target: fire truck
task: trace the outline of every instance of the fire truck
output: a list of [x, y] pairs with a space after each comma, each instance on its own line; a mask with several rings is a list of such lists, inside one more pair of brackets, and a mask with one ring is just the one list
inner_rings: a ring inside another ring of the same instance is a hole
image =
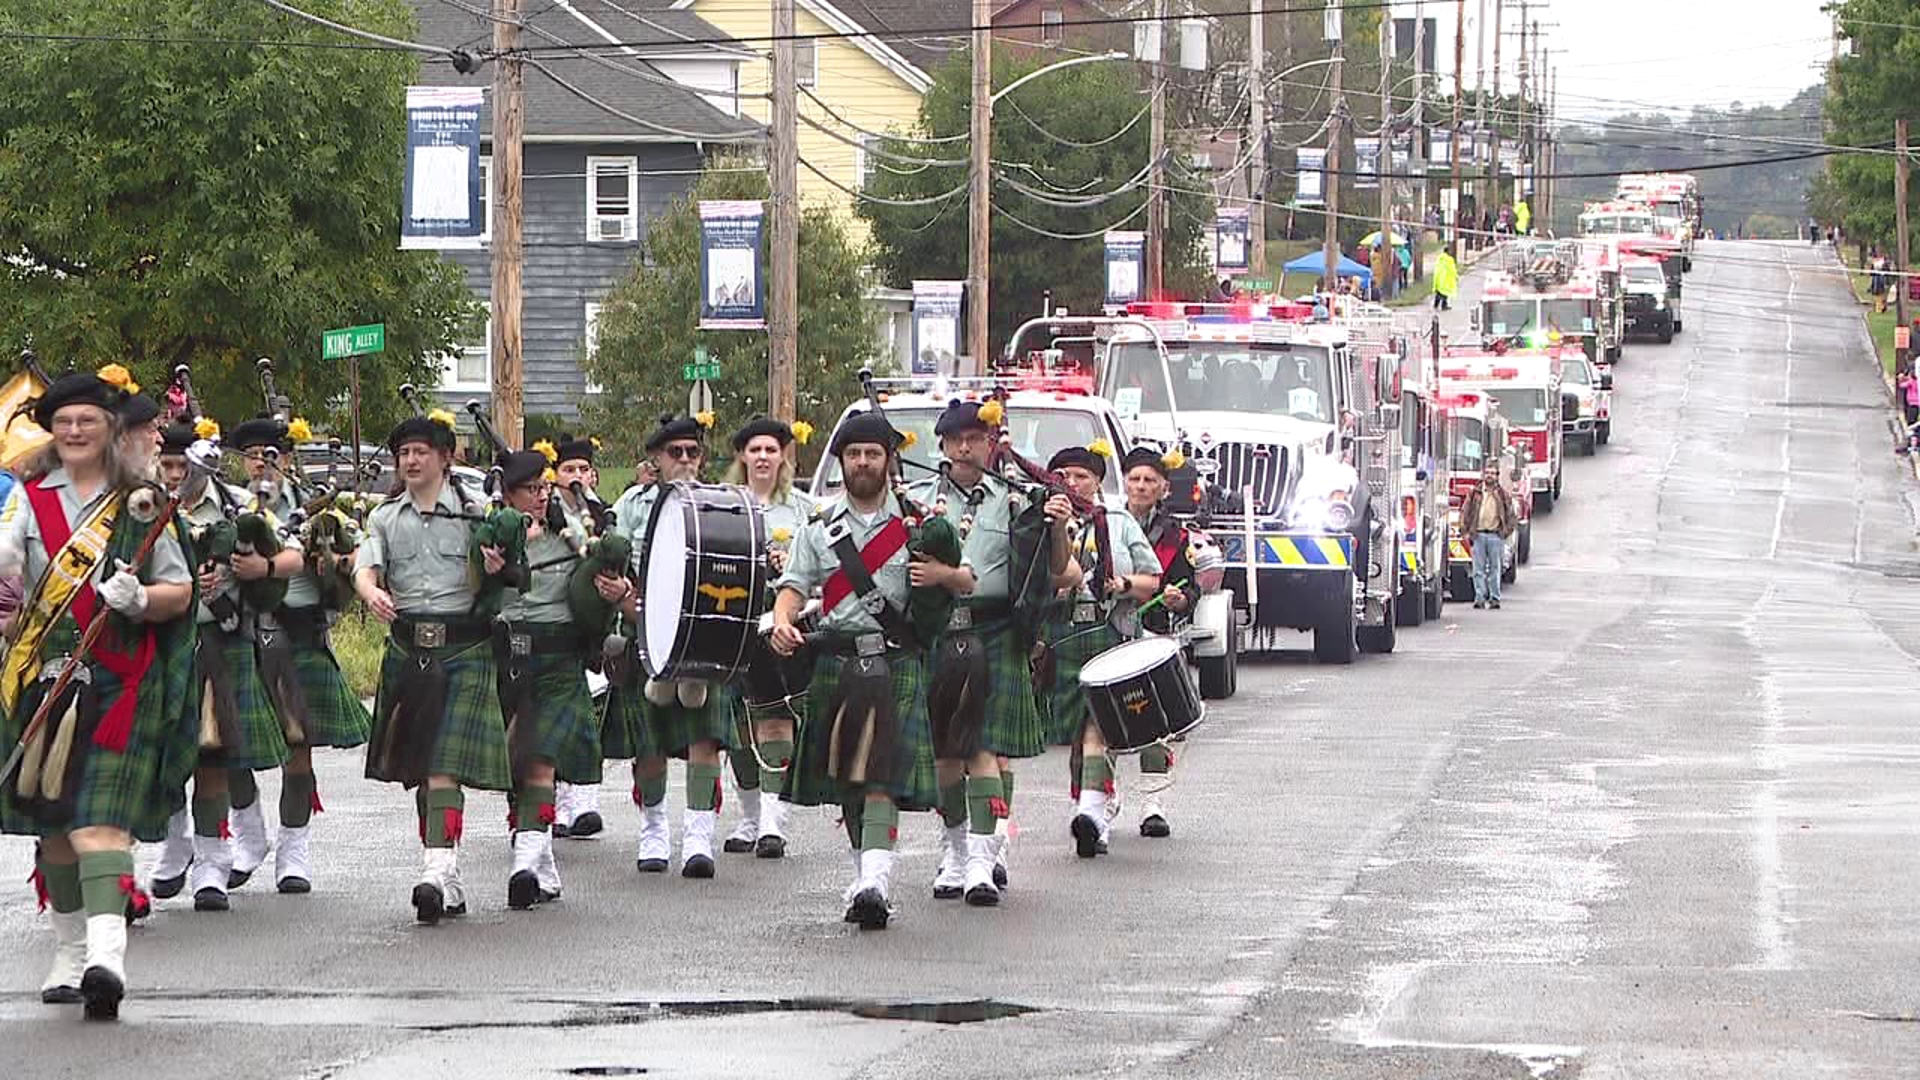
[[1220, 544], [1249, 648], [1278, 649], [1286, 630], [1313, 632], [1313, 655], [1322, 662], [1349, 664], [1357, 651], [1387, 653], [1395, 648], [1401, 532], [1391, 527], [1400, 504], [1400, 360], [1406, 345], [1391, 332], [1392, 315], [1377, 305], [1336, 303], [1339, 319], [1318, 322], [1310, 305], [1246, 302], [1219, 304], [1149, 302], [1133, 304], [1108, 334], [1099, 386], [1136, 439], [1180, 447], [1197, 483], [1175, 479], [1174, 489], [1198, 492], [1191, 505], [1177, 506]]
[[1616, 189], [1618, 199], [1646, 204], [1656, 217], [1656, 233], [1665, 230], [1682, 244], [1682, 270], [1690, 271], [1694, 241], [1704, 232], [1704, 211], [1697, 178], [1690, 174], [1656, 173], [1652, 174], [1626, 174], [1621, 176]]
[[1622, 316], [1618, 308], [1601, 297], [1598, 272], [1582, 265], [1581, 242], [1570, 241], [1515, 241], [1502, 247], [1500, 268], [1489, 271], [1483, 285], [1480, 305], [1470, 315], [1474, 326], [1486, 339], [1537, 346], [1573, 340], [1592, 359], [1618, 355]]
[[1683, 329], [1681, 305], [1681, 285], [1667, 276], [1658, 258], [1637, 253], [1629, 244], [1622, 243], [1621, 280], [1625, 295], [1626, 334], [1652, 335], [1665, 345]]
[[1663, 229], [1660, 218], [1643, 202], [1614, 200], [1586, 204], [1578, 220], [1578, 235], [1582, 238], [1616, 238], [1623, 253], [1630, 252], [1658, 258], [1669, 280], [1677, 283], [1690, 263], [1683, 242], [1671, 229]]
[[1594, 238], [1575, 241], [1579, 253], [1580, 273], [1592, 276], [1599, 304], [1599, 347], [1589, 353], [1594, 362], [1610, 365], [1621, 357], [1626, 332], [1624, 287], [1621, 270], [1622, 255], [1615, 239]]
[[1448, 547], [1449, 480], [1452, 457], [1451, 431], [1438, 392], [1438, 346], [1440, 334], [1436, 319], [1429, 340], [1410, 349], [1404, 365], [1400, 399], [1401, 437], [1401, 490], [1398, 523], [1401, 533], [1400, 591], [1395, 612], [1401, 626], [1417, 626], [1427, 619], [1440, 619], [1447, 596], [1449, 576]]
[[1507, 422], [1493, 397], [1475, 390], [1439, 394], [1435, 401], [1442, 414], [1449, 454], [1444, 463], [1445, 496], [1448, 500], [1446, 578], [1448, 598], [1459, 603], [1473, 599], [1471, 538], [1460, 520], [1464, 501], [1479, 481], [1489, 459], [1498, 461], [1504, 489], [1519, 524], [1514, 542], [1506, 546], [1502, 568], [1503, 583], [1515, 582], [1520, 565], [1530, 560], [1532, 494], [1519, 447], [1512, 440]]
[[1563, 490], [1563, 417], [1578, 409], [1577, 400], [1562, 391], [1562, 354], [1559, 346], [1536, 349], [1515, 350], [1496, 340], [1490, 347], [1445, 349], [1439, 374], [1443, 393], [1477, 389], [1497, 402], [1508, 423], [1512, 442], [1521, 447], [1535, 508], [1549, 513]]
[[1562, 420], [1563, 441], [1579, 446], [1582, 455], [1592, 456], [1599, 446], [1610, 441], [1612, 377], [1609, 367], [1593, 363], [1584, 357], [1566, 356], [1562, 363], [1562, 379], [1563, 395], [1571, 397], [1577, 404], [1576, 408], [1565, 413]]

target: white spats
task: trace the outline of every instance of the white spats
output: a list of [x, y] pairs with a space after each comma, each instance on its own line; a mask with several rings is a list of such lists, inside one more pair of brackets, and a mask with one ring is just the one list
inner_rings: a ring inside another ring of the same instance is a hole
[[309, 892], [313, 876], [310, 851], [311, 825], [299, 827], [280, 827], [275, 847], [275, 878], [278, 891], [285, 893]]
[[261, 801], [257, 799], [249, 807], [231, 809], [228, 819], [232, 836], [232, 872], [239, 880], [230, 883], [230, 887], [236, 887], [250, 877], [264, 862], [269, 850], [269, 837]]
[[49, 919], [54, 939], [54, 951], [49, 972], [42, 985], [43, 995], [50, 991], [69, 990], [77, 994], [88, 956], [87, 916], [82, 909], [67, 913], [49, 911]]

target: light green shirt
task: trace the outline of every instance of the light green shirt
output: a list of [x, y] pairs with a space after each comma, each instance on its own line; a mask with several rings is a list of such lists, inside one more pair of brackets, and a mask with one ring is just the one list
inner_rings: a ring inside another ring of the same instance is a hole
[[[889, 492], [881, 510], [869, 516], [854, 512], [843, 496], [820, 506], [820, 514], [801, 528], [794, 538], [786, 570], [775, 583], [776, 590], [791, 589], [810, 597], [841, 565], [831, 549], [830, 533], [840, 522], [850, 529], [856, 545], [862, 548], [891, 520], [900, 515], [898, 501]], [[904, 612], [910, 595], [907, 548], [904, 544], [873, 575], [877, 590], [893, 605]], [[863, 608], [857, 596], [850, 595], [821, 618], [821, 629], [845, 633], [870, 633], [882, 630], [877, 620]]]
[[[980, 500], [976, 505], [969, 502], [968, 492], [945, 476], [927, 478], [908, 486], [908, 494], [931, 512], [943, 514], [962, 535], [962, 566], [972, 571], [976, 582], [971, 598], [977, 600], [1004, 600], [1010, 596], [1013, 548], [1011, 534], [1012, 518], [1025, 509], [1025, 497], [1013, 492], [1004, 482], [986, 477], [973, 492]], [[971, 523], [964, 521], [971, 514]]]
[[[760, 504], [768, 537], [776, 548], [789, 549], [803, 526], [813, 519], [816, 507], [815, 499], [797, 489], [790, 488], [783, 498], [777, 501]], [[781, 541], [778, 536], [783, 530], [787, 540]]]
[[613, 508], [615, 530], [631, 541], [633, 554], [633, 570], [644, 582], [645, 554], [644, 548], [648, 529], [655, 506], [661, 494], [661, 485], [657, 484], [629, 487], [616, 501]]
[[[284, 606], [288, 608], [310, 608], [320, 605], [320, 595], [317, 581], [308, 571], [303, 559], [302, 569], [289, 579]], [[264, 502], [264, 509], [274, 515], [276, 521], [285, 524], [300, 506], [291, 485], [283, 481]], [[301, 547], [298, 536], [281, 538], [283, 544], [297, 549]], [[254, 509], [261, 501], [256, 491], [247, 499], [247, 506]]]
[[[51, 563], [35, 514], [26, 497], [26, 483], [15, 484], [0, 514], [0, 533], [6, 534], [7, 546], [22, 551], [25, 594], [30, 597]], [[145, 583], [188, 584], [193, 576], [185, 552], [170, 529], [161, 535], [150, 553], [145, 572], [140, 576]], [[41, 481], [41, 487], [59, 492], [61, 507], [70, 529], [75, 528], [90, 515], [107, 492], [105, 485], [91, 498], [82, 502], [63, 468], [56, 468]]]
[[433, 516], [422, 515], [406, 492], [379, 505], [369, 516], [365, 535], [356, 552], [356, 568], [384, 571], [386, 588], [399, 612], [414, 616], [464, 616], [472, 610], [476, 597], [469, 564], [472, 522], [458, 516], [464, 512], [450, 479], [441, 487]]
[[[1111, 554], [1113, 575], [1161, 575], [1162, 568], [1157, 555], [1137, 520], [1125, 510], [1104, 509], [1108, 530], [1108, 546]], [[1093, 528], [1082, 529], [1074, 547], [1074, 553], [1085, 573], [1078, 595], [1082, 599], [1092, 599], [1097, 560], [1097, 550]]]
[[568, 600], [568, 580], [577, 562], [577, 555], [584, 537], [583, 518], [565, 510], [567, 527], [560, 535], [545, 530], [544, 514], [540, 515], [542, 532], [529, 540], [527, 547], [529, 565], [534, 568], [528, 590], [509, 592], [499, 617], [504, 621], [544, 624], [568, 624], [573, 620]]
[[[197, 534], [202, 527], [213, 525], [227, 519], [227, 514], [222, 498], [214, 486], [222, 482], [210, 478], [203, 488], [200, 497], [190, 504], [183, 502], [180, 513], [188, 525], [191, 533]], [[238, 581], [229, 566], [216, 565], [218, 584], [211, 593], [202, 592], [195, 616], [196, 622], [203, 625], [214, 622], [215, 618], [209, 606], [211, 601], [224, 597], [238, 601], [237, 595]], [[224, 485], [237, 504], [244, 505], [245, 493], [235, 489], [230, 485]], [[204, 563], [209, 554], [196, 536], [196, 557]]]

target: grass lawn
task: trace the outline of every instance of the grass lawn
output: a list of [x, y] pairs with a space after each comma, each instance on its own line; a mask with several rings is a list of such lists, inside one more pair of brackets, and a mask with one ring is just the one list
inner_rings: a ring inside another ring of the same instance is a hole
[[1873, 298], [1868, 291], [1869, 279], [1862, 266], [1854, 259], [1843, 254], [1846, 265], [1855, 272], [1849, 275], [1849, 282], [1856, 297], [1860, 301], [1869, 332], [1885, 373], [1890, 377], [1894, 374], [1896, 358], [1893, 341], [1897, 320], [1892, 306], [1884, 313], [1873, 311]]
[[367, 614], [363, 606], [356, 601], [332, 630], [332, 642], [344, 676], [352, 692], [362, 698], [373, 697], [377, 687], [386, 631], [379, 621]]

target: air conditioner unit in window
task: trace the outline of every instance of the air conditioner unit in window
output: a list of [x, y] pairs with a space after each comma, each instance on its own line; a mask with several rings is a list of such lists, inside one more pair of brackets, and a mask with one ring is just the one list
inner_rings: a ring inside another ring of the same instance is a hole
[[596, 219], [596, 239], [602, 241], [622, 241], [628, 239], [628, 219], [621, 217], [603, 217]]
[[1213, 166], [1212, 156], [1208, 152], [1200, 151], [1190, 153], [1189, 160], [1190, 167], [1197, 170], [1211, 170]]

